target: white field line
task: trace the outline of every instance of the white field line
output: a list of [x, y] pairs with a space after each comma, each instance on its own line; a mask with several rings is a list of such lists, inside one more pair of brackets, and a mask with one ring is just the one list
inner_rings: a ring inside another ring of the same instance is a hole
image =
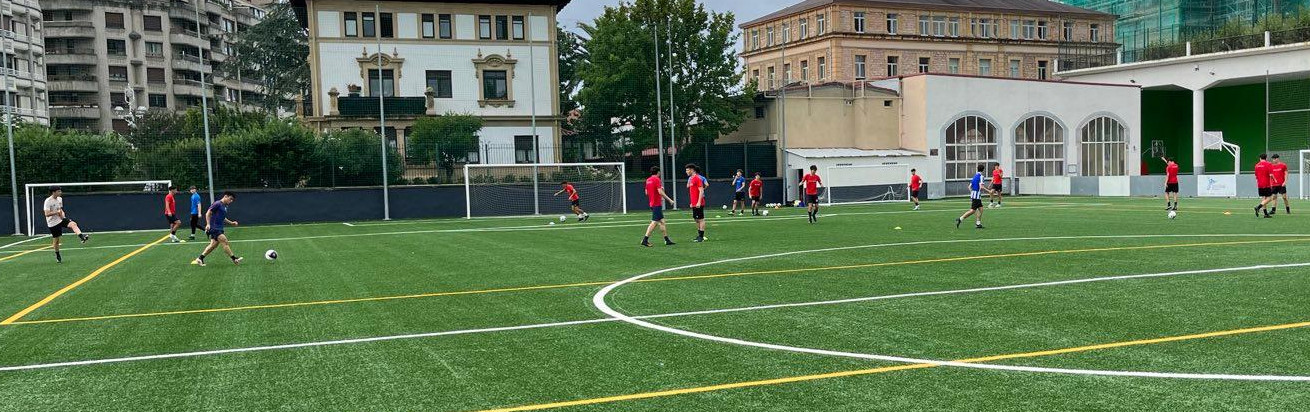
[[[48, 235], [43, 235], [41, 236], [33, 237], [23, 240], [7, 244], [0, 246], [0, 249], [2, 249], [21, 244], [48, 238]], [[1, 253], [19, 253], [23, 251], [14, 251], [12, 252], [0, 252]]]
[[357, 225], [347, 222], [342, 222], [343, 225], [350, 227], [354, 227]]
[[[0, 367], [0, 372], [29, 370], [165, 359], [199, 357], [216, 355], [328, 346], [458, 335], [525, 330], [621, 321], [631, 323], [643, 320], [773, 309], [777, 308], [827, 305], [865, 301], [898, 299], [925, 296], [972, 293], [1120, 280], [1267, 269], [1310, 266], [1310, 262], [1293, 264], [1198, 270], [1152, 274], [1117, 276], [981, 288], [926, 292], [860, 298], [787, 304], [769, 305], [636, 316], [619, 315], [606, 318], [512, 326], [350, 339], [200, 351], [50, 363]], [[893, 357], [870, 358], [876, 355], [848, 354], [854, 357], [916, 363], [929, 363], [953, 366], [958, 362], [935, 361]], [[642, 276], [650, 276], [671, 271], [726, 262], [764, 258], [753, 257], [719, 261], [657, 271]], [[1007, 370], [1025, 370], [1030, 368], [965, 363], [965, 367], [1002, 369]], [[637, 279], [631, 278], [609, 286], [596, 295], [599, 299], [618, 286]], [[961, 240], [956, 242], [1037, 240], [1050, 238], [1013, 238], [1015, 239]], [[899, 243], [857, 246], [867, 248], [905, 245]], [[792, 348], [799, 352], [815, 353], [810, 349]], [[1310, 380], [1310, 376], [1303, 379], [1263, 379], [1268, 380]], [[728, 339], [705, 335], [707, 340]], [[820, 353], [828, 356], [834, 353]], [[660, 328], [664, 326], [650, 324]]]

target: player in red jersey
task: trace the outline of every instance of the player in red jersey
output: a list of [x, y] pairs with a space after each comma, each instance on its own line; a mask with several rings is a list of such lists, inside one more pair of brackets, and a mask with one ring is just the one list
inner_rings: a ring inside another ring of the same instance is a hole
[[1269, 211], [1271, 215], [1276, 214], [1278, 199], [1280, 195], [1285, 206], [1285, 210], [1287, 214], [1291, 214], [1290, 209], [1290, 203], [1288, 198], [1286, 185], [1288, 176], [1288, 165], [1281, 161], [1279, 154], [1274, 154], [1271, 158], [1272, 160], [1270, 169], [1271, 179], [1271, 201]]
[[698, 235], [692, 242], [700, 243], [705, 241], [705, 231], [706, 227], [705, 220], [705, 191], [706, 187], [705, 180], [701, 177], [699, 167], [694, 164], [686, 164], [685, 171], [688, 178], [687, 182], [687, 186], [689, 194], [689, 204], [692, 210], [692, 214], [698, 230]]
[[1271, 218], [1272, 216], [1267, 208], [1268, 203], [1273, 203], [1271, 167], [1266, 154], [1263, 153], [1259, 155], [1259, 159], [1254, 168], [1255, 177], [1259, 194], [1261, 201], [1254, 209], [1257, 217], [1260, 217], [1262, 212], [1264, 217]]
[[760, 215], [760, 211], [759, 209], [761, 204], [763, 183], [761, 179], [761, 173], [755, 172], [753, 180], [749, 181], [748, 188], [749, 196], [752, 202], [752, 209], [753, 215]]
[[580, 197], [578, 192], [572, 184], [567, 181], [561, 182], [562, 189], [554, 194], [555, 197], [563, 193], [568, 193], [572, 212], [576, 214], [578, 222], [583, 222], [589, 219], [589, 214], [584, 211], [580, 206]]
[[989, 207], [1001, 207], [1003, 198], [1002, 196], [1003, 182], [1003, 171], [1000, 164], [998, 162], [994, 167], [992, 174], [992, 183], [989, 200]]
[[809, 167], [810, 173], [804, 175], [800, 183], [804, 188], [808, 213], [809, 223], [817, 223], [817, 217], [819, 193], [819, 188], [823, 186], [822, 179], [817, 173], [817, 165], [812, 165]]
[[649, 201], [649, 205], [652, 215], [652, 220], [645, 232], [641, 245], [645, 247], [651, 247], [649, 240], [650, 235], [654, 229], [658, 226], [662, 233], [666, 245], [674, 245], [675, 243], [671, 241], [668, 235], [666, 224], [664, 220], [663, 207], [665, 201], [671, 203], [675, 202], [664, 192], [662, 181], [659, 176], [660, 172], [660, 167], [652, 167], [650, 170], [650, 175], [646, 181], [645, 186], [645, 191]]
[[170, 186], [167, 193], [164, 198], [164, 213], [166, 220], [170, 227], [170, 238], [171, 242], [176, 243], [182, 242], [175, 234], [180, 227], [180, 220], [177, 216], [177, 209], [175, 199], [175, 195], [177, 192], [177, 186]]
[[917, 173], [917, 169], [911, 169], [911, 174], [909, 183], [910, 197], [914, 205], [913, 210], [920, 210], [920, 190], [922, 183], [922, 179]]
[[1161, 158], [1166, 164], [1166, 180], [1165, 197], [1167, 204], [1166, 210], [1176, 211], [1178, 206], [1179, 198], [1179, 182], [1178, 178], [1179, 166], [1174, 160], [1166, 156]]

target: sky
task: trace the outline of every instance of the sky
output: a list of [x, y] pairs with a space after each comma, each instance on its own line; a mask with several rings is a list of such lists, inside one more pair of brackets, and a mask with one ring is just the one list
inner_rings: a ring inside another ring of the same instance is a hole
[[[707, 9], [719, 12], [729, 11], [734, 13], [737, 25], [799, 2], [803, 0], [698, 0], [698, 2], [705, 5]], [[590, 23], [603, 12], [605, 6], [614, 6], [619, 4], [621, 0], [573, 0], [556, 16], [559, 23], [566, 28], [573, 29], [580, 22]]]

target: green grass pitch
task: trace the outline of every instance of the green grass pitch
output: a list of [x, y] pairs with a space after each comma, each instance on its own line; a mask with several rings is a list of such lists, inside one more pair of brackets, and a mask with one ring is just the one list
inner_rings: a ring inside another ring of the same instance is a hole
[[[59, 265], [45, 247], [45, 239], [0, 238], [0, 304], [0, 320], [32, 307], [63, 288], [67, 291], [0, 328], [0, 411], [459, 411], [508, 410], [618, 411], [1299, 410], [1310, 398], [1310, 224], [1301, 214], [1257, 220], [1247, 200], [1187, 200], [1173, 221], [1159, 199], [1021, 197], [985, 212], [986, 230], [953, 226], [968, 199], [927, 202], [915, 213], [904, 203], [826, 207], [819, 224], [807, 224], [803, 210], [784, 208], [766, 217], [735, 217], [711, 209], [708, 242], [697, 245], [687, 211], [668, 213], [674, 246], [638, 247], [647, 214], [595, 216], [590, 222], [547, 225], [554, 217], [331, 223], [231, 228], [228, 232], [246, 263], [235, 267], [219, 253], [203, 268], [188, 264], [203, 243], [147, 245], [163, 236], [162, 231], [96, 234], [88, 245], [69, 244]], [[604, 287], [603, 305], [625, 317], [615, 320], [592, 303]], [[267, 248], [280, 252], [276, 263], [261, 258]], [[232, 217], [241, 220], [242, 203], [232, 205]], [[644, 275], [613, 289], [606, 285]]]

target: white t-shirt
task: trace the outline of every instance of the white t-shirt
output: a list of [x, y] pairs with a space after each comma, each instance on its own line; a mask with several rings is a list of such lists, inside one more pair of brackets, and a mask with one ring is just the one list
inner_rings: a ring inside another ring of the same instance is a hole
[[[44, 210], [47, 212], [56, 212], [62, 210], [63, 206], [62, 197], [48, 197], [44, 203]], [[62, 222], [63, 218], [57, 214], [46, 217], [48, 227], [53, 227]]]

